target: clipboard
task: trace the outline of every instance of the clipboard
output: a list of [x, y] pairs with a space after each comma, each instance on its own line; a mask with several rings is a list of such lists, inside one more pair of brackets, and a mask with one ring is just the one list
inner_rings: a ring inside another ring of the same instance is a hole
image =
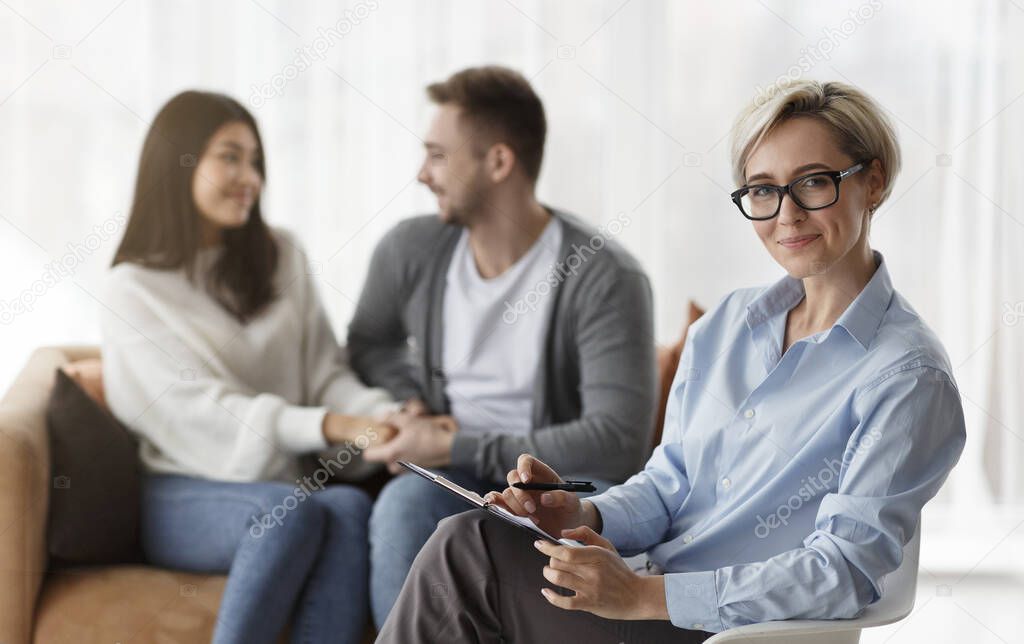
[[398, 461], [399, 465], [443, 488], [449, 492], [461, 498], [471, 505], [489, 512], [500, 519], [526, 530], [534, 535], [554, 543], [571, 547], [581, 547], [585, 544], [569, 539], [558, 539], [551, 535], [528, 519], [514, 514], [502, 507], [488, 503], [477, 493], [466, 489], [433, 472], [409, 462]]

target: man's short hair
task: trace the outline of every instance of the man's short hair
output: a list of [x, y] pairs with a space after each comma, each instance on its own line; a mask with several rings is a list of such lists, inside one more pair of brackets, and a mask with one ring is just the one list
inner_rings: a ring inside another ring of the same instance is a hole
[[531, 181], [536, 182], [540, 171], [546, 134], [546, 120], [542, 103], [526, 79], [516, 71], [500, 66], [485, 66], [465, 69], [454, 74], [444, 81], [431, 84], [426, 89], [429, 99], [440, 105], [450, 104], [461, 108], [461, 116], [471, 129], [473, 140], [489, 144], [504, 143], [512, 149], [525, 174]]

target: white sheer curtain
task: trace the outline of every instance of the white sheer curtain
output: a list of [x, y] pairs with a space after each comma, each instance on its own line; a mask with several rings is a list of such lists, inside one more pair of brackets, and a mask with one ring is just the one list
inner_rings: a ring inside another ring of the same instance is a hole
[[339, 334], [343, 334], [375, 243], [396, 220], [433, 208], [429, 194], [414, 182], [428, 110], [422, 86], [468, 65], [500, 62], [531, 77], [549, 112], [550, 137], [539, 191], [544, 199], [599, 224], [625, 212], [633, 219], [619, 237], [647, 266], [656, 291], [658, 340], [675, 338], [689, 297], [709, 307], [732, 288], [771, 281], [780, 274], [726, 196], [731, 187], [726, 136], [736, 110], [780, 76], [844, 80], [866, 89], [890, 111], [898, 125], [906, 162], [892, 200], [877, 213], [872, 240], [889, 260], [896, 284], [946, 342], [964, 393], [971, 437], [963, 461], [926, 521], [944, 547], [930, 555], [937, 565], [966, 567], [996, 561], [1021, 534], [1024, 452], [1021, 364], [1024, 360], [1024, 206], [1020, 192], [1024, 59], [1024, 10], [1010, 2], [887, 2], [871, 0], [818, 3], [773, 0], [727, 3], [612, 0], [604, 2], [358, 0], [351, 2], [292, 3], [281, 0], [56, 3], [5, 0], [0, 6], [0, 303], [3, 354], [0, 383], [5, 386], [35, 345], [96, 341], [101, 278], [119, 237], [142, 138], [155, 111], [174, 93], [193, 86], [227, 92], [250, 106], [262, 126], [270, 175], [264, 208], [272, 222], [289, 227], [306, 243]]
[[945, 534], [958, 535], [947, 542], [944, 561], [988, 571], [1022, 570], [1018, 553], [1024, 539], [1019, 529], [1024, 522], [1024, 406], [1022, 368], [1024, 357], [1024, 203], [1016, 187], [1023, 168], [1018, 148], [1024, 134], [1021, 125], [1024, 61], [1019, 33], [1024, 12], [1019, 5], [995, 2], [951, 5], [938, 34], [945, 43], [944, 52], [930, 60], [935, 83], [927, 92], [933, 107], [920, 122], [942, 157], [928, 180], [937, 206], [915, 226], [904, 227], [900, 234], [926, 241], [922, 266], [911, 296], [936, 305], [932, 319], [954, 360], [970, 436], [962, 460], [944, 494], [947, 505], [937, 504], [930, 515]]

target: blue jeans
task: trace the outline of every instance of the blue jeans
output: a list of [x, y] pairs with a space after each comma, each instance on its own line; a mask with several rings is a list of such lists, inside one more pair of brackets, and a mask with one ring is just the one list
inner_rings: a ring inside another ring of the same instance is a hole
[[[449, 516], [471, 509], [470, 504], [421, 477], [410, 473], [405, 473], [389, 481], [382, 490], [374, 505], [370, 520], [370, 558], [371, 562], [370, 595], [373, 617], [378, 629], [382, 627], [398, 597], [416, 556], [435, 530], [439, 521]], [[453, 482], [482, 495], [488, 491], [506, 489], [507, 482], [484, 481], [459, 469], [437, 469], [433, 470]], [[593, 481], [600, 493], [612, 485], [606, 482]]]
[[158, 566], [201, 573], [228, 573], [213, 639], [214, 644], [275, 642], [290, 620], [292, 642], [359, 642], [366, 626], [368, 561], [367, 524], [372, 502], [364, 492], [348, 486], [330, 486], [303, 497], [293, 485], [276, 482], [230, 483], [167, 475], [149, 475], [144, 481], [141, 528], [142, 547], [148, 561]]

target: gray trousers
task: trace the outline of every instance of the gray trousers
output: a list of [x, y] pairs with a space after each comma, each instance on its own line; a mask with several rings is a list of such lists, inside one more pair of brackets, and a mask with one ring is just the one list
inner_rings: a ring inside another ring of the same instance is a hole
[[471, 510], [440, 521], [433, 535], [417, 556], [397, 602], [378, 636], [377, 643], [411, 644], [424, 643], [497, 643], [586, 642], [590, 644], [692, 644], [702, 642], [712, 634], [676, 628], [669, 621], [630, 621], [605, 619], [583, 611], [567, 611], [548, 604], [539, 589], [552, 586], [541, 574], [548, 558], [533, 548], [534, 537], [528, 532], [498, 519], [481, 510]]

